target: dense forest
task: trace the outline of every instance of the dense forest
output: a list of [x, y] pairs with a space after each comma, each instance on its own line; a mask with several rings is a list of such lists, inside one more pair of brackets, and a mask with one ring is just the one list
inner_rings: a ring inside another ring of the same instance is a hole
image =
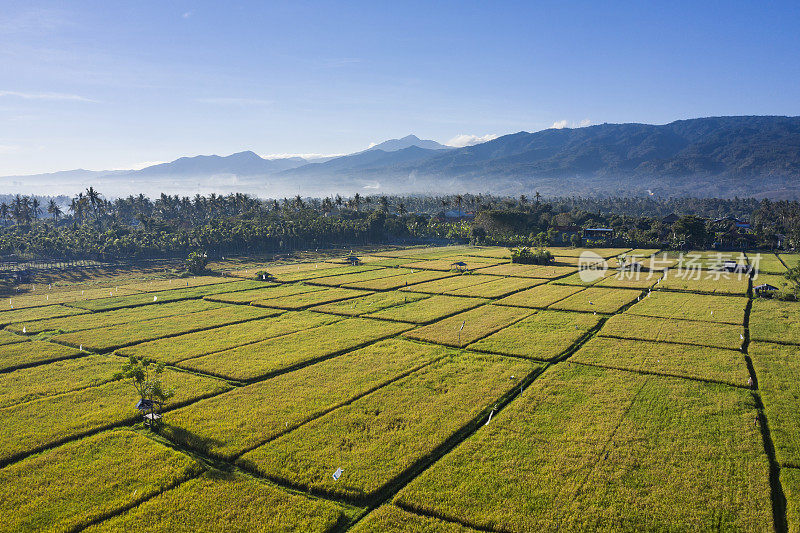
[[608, 228], [614, 230], [602, 243], [630, 246], [675, 248], [695, 247], [787, 249], [800, 245], [800, 202], [746, 199], [556, 198], [499, 197], [490, 195], [416, 196], [363, 196], [264, 200], [241, 194], [183, 197], [164, 195], [152, 200], [142, 195], [108, 200], [91, 187], [64, 204], [62, 199], [16, 196], [0, 203], [0, 254], [3, 260], [24, 259], [98, 259], [107, 260], [185, 256], [194, 251], [214, 256], [389, 243], [438, 242], [467, 242], [506, 245], [553, 244], [592, 245], [596, 236], [583, 231], [588, 228]]

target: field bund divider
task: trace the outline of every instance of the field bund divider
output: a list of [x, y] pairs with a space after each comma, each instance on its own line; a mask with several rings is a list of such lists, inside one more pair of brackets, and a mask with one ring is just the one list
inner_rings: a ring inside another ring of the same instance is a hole
[[753, 385], [751, 392], [757, 407], [757, 419], [769, 465], [769, 478], [774, 526], [776, 532], [784, 533], [788, 531], [788, 527], [786, 511], [787, 505], [785, 494], [780, 479], [780, 471], [781, 467], [776, 457], [774, 444], [769, 427], [758, 385], [758, 379], [748, 351], [750, 342], [749, 322], [753, 300], [753, 282], [751, 273], [748, 286], [748, 302], [745, 308], [745, 313], [743, 325], [745, 338], [742, 345], [742, 350]]

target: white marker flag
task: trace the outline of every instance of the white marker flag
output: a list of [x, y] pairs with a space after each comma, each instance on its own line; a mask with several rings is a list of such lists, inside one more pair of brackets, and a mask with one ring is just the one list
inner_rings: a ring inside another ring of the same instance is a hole
[[493, 412], [494, 414], [494, 408], [490, 413], [490, 414], [485, 425], [488, 425], [490, 422], [492, 418]]
[[157, 296], [154, 296], [154, 297], [153, 301], [156, 302], [157, 300]]
[[740, 335], [740, 339], [743, 340], [744, 340], [744, 337], [741, 333]]
[[461, 326], [459, 330], [459, 331], [463, 330], [463, 329], [465, 325], [465, 321], [463, 321]]
[[333, 473], [332, 478], [333, 476], [334, 481], [338, 481], [343, 472], [343, 469], [341, 468], [337, 468], [337, 470]]
[[27, 333], [26, 332], [26, 328], [24, 325], [23, 330], [23, 334]]

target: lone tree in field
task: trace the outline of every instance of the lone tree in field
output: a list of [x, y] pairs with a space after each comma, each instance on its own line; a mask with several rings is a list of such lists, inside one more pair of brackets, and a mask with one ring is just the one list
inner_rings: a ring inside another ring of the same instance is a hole
[[173, 396], [174, 390], [165, 390], [161, 378], [164, 368], [164, 362], [155, 362], [146, 358], [139, 360], [132, 355], [119, 373], [115, 374], [116, 379], [129, 380], [136, 390], [140, 399], [136, 407], [141, 411], [148, 411], [145, 415], [145, 425], [154, 427], [156, 422], [160, 417], [160, 408], [163, 403]]
[[188, 256], [186, 260], [186, 267], [189, 272], [193, 274], [199, 274], [205, 271], [205, 269], [208, 263], [208, 259], [205, 253], [195, 252], [191, 252]]

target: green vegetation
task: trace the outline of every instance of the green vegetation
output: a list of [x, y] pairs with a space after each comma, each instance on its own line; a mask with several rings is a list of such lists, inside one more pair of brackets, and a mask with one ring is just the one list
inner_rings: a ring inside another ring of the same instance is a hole
[[218, 294], [205, 297], [206, 300], [226, 303], [247, 304], [257, 300], [262, 300], [274, 298], [278, 298], [311, 292], [324, 290], [323, 287], [309, 285], [302, 283], [288, 284], [262, 283], [260, 287], [255, 289], [235, 292]]
[[[405, 268], [447, 271], [456, 270], [466, 270], [468, 271], [495, 265], [502, 261], [483, 258], [454, 256], [443, 259], [429, 259], [407, 263], [401, 266]], [[464, 265], [459, 265], [456, 263], [464, 263]]]
[[395, 291], [372, 294], [368, 296], [316, 306], [310, 309], [314, 311], [349, 316], [360, 316], [368, 313], [372, 313], [395, 306], [419, 301], [430, 297], [429, 295], [416, 293]]
[[113, 296], [122, 296], [136, 294], [140, 292], [132, 289], [119, 287], [97, 288], [89, 288], [71, 291], [56, 291], [44, 290], [40, 284], [40, 290], [26, 293], [23, 295], [14, 295], [8, 296], [3, 305], [5, 311], [13, 309], [23, 309], [33, 307], [39, 307], [60, 304], [68, 304], [87, 300], [98, 299]]
[[190, 276], [192, 277], [172, 278], [160, 280], [149, 280], [145, 282], [141, 282], [125, 284], [120, 286], [120, 290], [124, 290], [140, 292], [150, 292], [177, 289], [198, 287], [223, 283], [230, 283], [235, 280], [228, 278], [216, 276]]
[[550, 305], [550, 308], [571, 311], [579, 311], [603, 313], [609, 314], [617, 312], [620, 308], [630, 303], [641, 295], [641, 291], [629, 289], [610, 289], [590, 287], [582, 291]]
[[631, 288], [640, 289], [647, 289], [655, 286], [661, 276], [661, 273], [641, 271], [612, 271], [604, 278], [598, 281], [595, 285], [599, 287]]
[[502, 305], [535, 308], [545, 308], [584, 289], [573, 286], [567, 286], [552, 284], [546, 284], [516, 293], [500, 300], [495, 303]]
[[[0, 434], [0, 462], [8, 460], [78, 436], [102, 429], [139, 420], [141, 415], [134, 407], [140, 398], [135, 390], [125, 383], [115, 381], [54, 396], [46, 397], [0, 409], [0, 417], [4, 422], [3, 430]], [[220, 393], [231, 388], [222, 381], [167, 369], [164, 374], [165, 387], [176, 391], [175, 395], [165, 404], [165, 409], [181, 405], [190, 401]]]
[[61, 334], [51, 337], [53, 341], [76, 347], [80, 345], [94, 351], [108, 351], [137, 343], [180, 334], [277, 315], [277, 311], [246, 306], [228, 306], [169, 317], [168, 320], [158, 318], [136, 322], [132, 322], [106, 327]]
[[600, 317], [583, 313], [574, 313], [555, 311], [541, 311], [472, 344], [467, 348], [484, 351], [549, 361], [557, 357], [599, 324]]
[[442, 295], [435, 295], [425, 299], [392, 307], [366, 315], [371, 318], [378, 318], [418, 324], [424, 324], [486, 304], [488, 300], [480, 298], [470, 298]]
[[355, 533], [381, 532], [390, 533], [471, 533], [476, 530], [451, 522], [446, 522], [442, 520], [423, 516], [407, 512], [393, 505], [384, 505], [373, 511], [353, 527], [351, 531]]
[[305, 312], [287, 312], [276, 316], [253, 321], [246, 326], [235, 324], [142, 343], [117, 350], [118, 355], [141, 357], [150, 357], [169, 364], [173, 364], [187, 359], [242, 346], [275, 337], [335, 322], [340, 318], [321, 314]]
[[535, 286], [546, 283], [546, 280], [527, 278], [503, 277], [505, 278], [497, 278], [487, 282], [449, 291], [448, 294], [459, 296], [468, 296], [488, 298], [497, 298]]
[[316, 364], [257, 383], [238, 388], [219, 396], [195, 403], [170, 413], [163, 431], [172, 439], [221, 458], [230, 459], [327, 412], [382, 386], [399, 377], [445, 355], [447, 349], [396, 339], [389, 339]]
[[788, 271], [786, 267], [776, 254], [768, 253], [752, 253], [748, 252], [747, 255], [749, 264], [753, 265], [760, 273], [765, 273], [782, 274]]
[[785, 254], [781, 253], [783, 254], [778, 254], [780, 259], [785, 263], [788, 268], [794, 268], [800, 265], [800, 254], [796, 253], [792, 254]]
[[0, 513], [2, 517], [2, 528], [7, 531], [73, 531], [89, 525], [96, 520], [122, 510], [147, 499], [197, 473], [200, 466], [188, 457], [128, 429], [108, 432], [70, 443], [14, 464], [0, 470]]
[[532, 313], [529, 309], [502, 306], [486, 305], [450, 317], [405, 333], [407, 337], [454, 347], [462, 347], [490, 334], [500, 330]]
[[786, 519], [789, 533], [797, 533], [800, 529], [800, 470], [795, 468], [781, 468], [780, 473], [780, 482], [784, 491], [786, 500]]
[[26, 338], [15, 334], [8, 331], [0, 330], [0, 346], [19, 343], [29, 341]]
[[577, 270], [575, 267], [544, 265], [528, 265], [512, 264], [508, 264], [502, 264], [479, 269], [476, 273], [481, 274], [507, 276], [525, 277], [547, 279], [552, 279], [570, 274]]
[[318, 268], [319, 264], [315, 264], [315, 268], [300, 269], [293, 271], [289, 269], [283, 271], [279, 269], [271, 269], [274, 279], [281, 282], [288, 282], [308, 280], [330, 276], [352, 274], [374, 270], [381, 267], [374, 265], [350, 266], [333, 267], [327, 266], [322, 262], [322, 268]]
[[403, 507], [491, 529], [516, 532], [544, 530], [730, 530], [769, 531], [773, 530], [767, 460], [758, 428], [752, 423], [756, 412], [753, 397], [745, 390], [687, 380], [648, 376], [562, 363], [548, 370], [488, 424], [404, 488], [395, 499]]
[[182, 361], [179, 365], [184, 368], [230, 379], [246, 381], [261, 378], [280, 370], [307, 363], [387, 337], [395, 335], [410, 328], [410, 325], [363, 318], [349, 318], [331, 324], [301, 331], [232, 349]]
[[670, 344], [603, 337], [595, 337], [585, 344], [570, 358], [571, 362], [584, 363], [603, 367], [720, 382], [741, 387], [747, 387], [749, 375], [743, 354], [738, 351], [689, 345]]
[[475, 274], [463, 274], [445, 278], [417, 284], [400, 290], [407, 290], [413, 292], [419, 292], [433, 294], [449, 294], [464, 288], [470, 287], [497, 280], [497, 277]]
[[[537, 366], [525, 361], [465, 352], [451, 355], [383, 388], [311, 422], [242, 456], [238, 463], [273, 479], [281, 479], [307, 490], [334, 494], [360, 500], [375, 493], [419, 460], [423, 459], [469, 422], [476, 418], [508, 391], [517, 387]], [[334, 480], [331, 475], [338, 468], [345, 470], [339, 480]]]
[[356, 289], [334, 288], [328, 288], [320, 291], [307, 292], [278, 298], [271, 298], [252, 301], [250, 305], [295, 310], [323, 304], [372, 294], [370, 292]]
[[40, 320], [53, 318], [80, 315], [89, 312], [85, 310], [72, 308], [62, 305], [49, 305], [47, 306], [26, 308], [22, 309], [17, 309], [0, 313], [0, 326], [5, 326], [10, 324]]
[[195, 274], [201, 273], [205, 270], [208, 263], [208, 259], [206, 254], [197, 252], [191, 252], [188, 256], [186, 260], [186, 268], [188, 272]]
[[533, 250], [527, 247], [511, 248], [511, 262], [517, 264], [547, 265], [553, 261], [553, 254], [545, 248], [537, 248]]
[[343, 516], [341, 507], [335, 504], [290, 493], [242, 474], [229, 474], [217, 472], [207, 472], [199, 477], [188, 481], [173, 489], [169, 490], [125, 513], [103, 522], [98, 526], [87, 529], [88, 533], [130, 531], [147, 531], [153, 533], [171, 533], [177, 531], [194, 531], [243, 532], [254, 531], [287, 532], [298, 531], [323, 533], [331, 530]]
[[410, 274], [412, 270], [401, 268], [382, 268], [358, 273], [338, 275], [313, 279], [310, 283], [329, 286], [341, 286], [348, 284], [371, 281], [394, 276]]
[[748, 299], [733, 296], [699, 295], [675, 292], [654, 291], [626, 310], [626, 313], [645, 316], [727, 323], [736, 325], [743, 324], [745, 307]]
[[8, 370], [21, 367], [30, 366], [36, 364], [79, 356], [82, 353], [77, 349], [48, 342], [42, 341], [31, 341], [33, 342], [17, 343], [3, 345], [0, 351], [0, 370]]
[[352, 282], [345, 285], [345, 287], [369, 290], [390, 290], [434, 280], [447, 278], [453, 276], [451, 272], [431, 271], [421, 271], [417, 270], [410, 273], [397, 276], [391, 276], [373, 280], [365, 281]]
[[741, 325], [684, 320], [667, 319], [634, 315], [624, 313], [610, 317], [598, 334], [602, 336], [669, 343], [681, 343], [737, 350], [742, 348], [744, 330]]
[[769, 341], [783, 343], [800, 344], [800, 303], [756, 298], [753, 302], [750, 317], [750, 335], [753, 340]]
[[658, 285], [659, 288], [669, 290], [676, 290], [697, 292], [713, 294], [724, 294], [745, 295], [748, 289], [749, 279], [748, 275], [723, 272], [718, 271], [706, 272], [698, 272], [700, 276], [693, 275], [687, 276], [680, 276], [669, 270], [666, 276]]

